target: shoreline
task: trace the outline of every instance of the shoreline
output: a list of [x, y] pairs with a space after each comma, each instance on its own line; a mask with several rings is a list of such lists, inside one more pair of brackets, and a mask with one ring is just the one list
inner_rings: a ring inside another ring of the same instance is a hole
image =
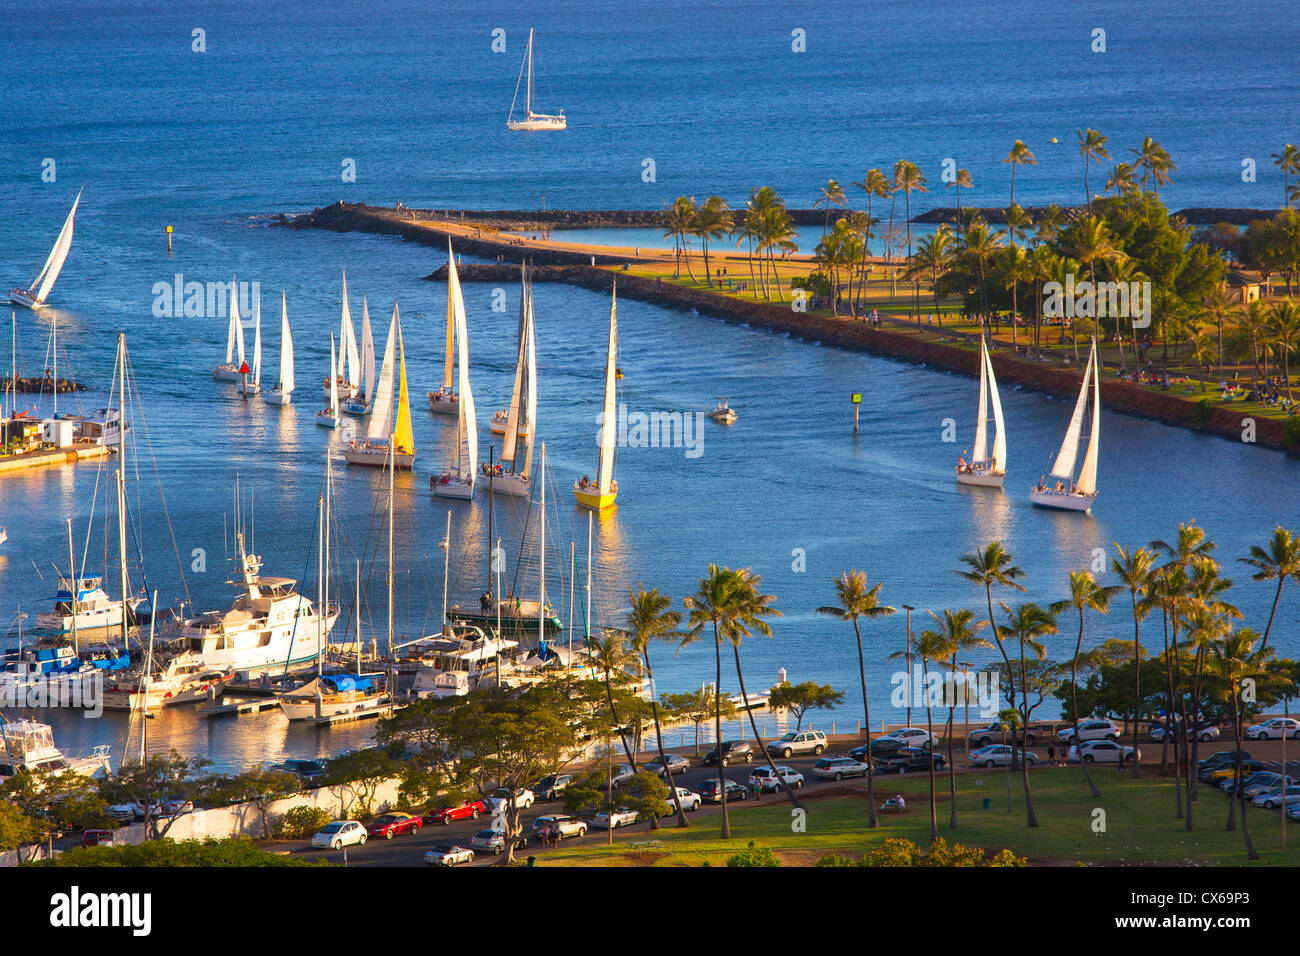
[[[872, 327], [864, 322], [793, 311], [787, 303], [739, 299], [601, 268], [633, 262], [653, 262], [672, 257], [672, 250], [634, 257], [538, 247], [516, 239], [505, 240], [465, 234], [470, 227], [457, 221], [420, 219], [421, 210], [337, 203], [294, 218], [281, 215], [280, 223], [291, 228], [371, 232], [398, 236], [427, 245], [439, 245], [453, 238], [460, 253], [491, 259], [502, 258], [511, 265], [465, 263], [459, 268], [462, 281], [517, 281], [519, 263], [526, 255], [534, 265], [534, 277], [541, 281], [571, 282], [593, 290], [606, 291], [617, 277], [621, 294], [667, 307], [697, 311], [727, 321], [784, 333], [821, 344], [929, 366], [973, 378], [978, 377], [978, 353], [960, 346], [922, 340], [914, 332]], [[1157, 394], [1121, 381], [1101, 382], [1102, 402], [1106, 409], [1240, 442], [1248, 419], [1254, 420], [1255, 444], [1297, 456], [1299, 450], [1286, 446], [1283, 421], [1212, 405], [1207, 416], [1200, 395]], [[1079, 390], [1080, 374], [1053, 362], [1034, 362], [1000, 349], [989, 349], [999, 380], [1063, 399], [1073, 399]], [[445, 264], [424, 279], [445, 279]], [[930, 332], [956, 337], [953, 333], [929, 327]]]

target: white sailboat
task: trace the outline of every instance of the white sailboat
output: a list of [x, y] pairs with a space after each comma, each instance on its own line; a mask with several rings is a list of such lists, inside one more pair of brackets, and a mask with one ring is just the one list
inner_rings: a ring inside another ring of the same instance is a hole
[[254, 333], [253, 362], [250, 381], [248, 375], [243, 375], [241, 385], [242, 391], [245, 396], [256, 394], [260, 391], [261, 361], [262, 354], [260, 312], [260, 297], [254, 301], [255, 326]]
[[231, 292], [229, 296], [227, 349], [225, 361], [214, 369], [213, 376], [217, 381], [238, 382], [247, 371], [245, 364], [245, 347], [242, 324], [239, 314], [237, 284], [232, 276]]
[[[530, 29], [527, 51], [512, 103], [507, 125], [510, 130], [523, 131], [540, 131], [563, 130], [567, 128], [567, 122], [562, 109], [558, 114], [548, 114], [534, 113], [531, 106], [533, 90], [533, 30]], [[513, 118], [519, 88], [526, 72], [527, 76], [526, 91], [526, 108], [525, 119], [517, 121]]]
[[531, 492], [531, 472], [533, 444], [536, 428], [537, 371], [534, 322], [530, 283], [525, 270], [521, 303], [521, 328], [513, 390], [504, 432], [505, 436], [500, 460], [500, 469], [493, 476], [493, 491], [512, 496], [529, 497]]
[[342, 283], [342, 309], [338, 345], [337, 360], [331, 364], [331, 375], [323, 382], [323, 393], [327, 399], [330, 394], [330, 378], [334, 379], [337, 394], [344, 399], [350, 399], [355, 395], [360, 384], [361, 372], [358, 353], [348, 299], [346, 276], [344, 271]]
[[365, 439], [351, 441], [345, 452], [345, 458], [349, 463], [379, 467], [412, 468], [415, 455], [398, 307], [395, 303], [386, 344], [383, 363], [375, 390], [374, 401]]
[[[338, 403], [338, 381], [337, 377], [330, 377], [328, 390], [329, 406], [317, 412], [315, 416], [316, 424], [333, 429], [337, 429], [339, 420]], [[334, 370], [336, 356], [334, 339], [331, 334], [331, 347], [330, 368]]]
[[[1097, 494], [1097, 473], [1099, 446], [1100, 393], [1099, 385], [1100, 375], [1097, 357], [1097, 343], [1094, 338], [1090, 352], [1088, 362], [1066, 435], [1051, 470], [1030, 493], [1031, 503], [1043, 507], [1071, 511], [1088, 512]], [[1088, 448], [1077, 477], [1074, 471], [1085, 413], [1090, 416], [1090, 432]]]
[[[970, 462], [960, 457], [956, 470], [956, 479], [959, 484], [974, 486], [1002, 488], [1006, 472], [1006, 433], [998, 386], [985, 340], [981, 336], [980, 345], [980, 385], [974, 453]], [[991, 458], [988, 452], [988, 423], [990, 405], [992, 410], [994, 433]]]
[[295, 387], [293, 342], [287, 312], [287, 304], [285, 294], [282, 289], [282, 313], [279, 379], [276, 385], [270, 392], [262, 393], [263, 400], [270, 404], [286, 406], [291, 404], [293, 391]]
[[454, 254], [449, 240], [447, 319], [443, 383], [438, 390], [429, 392], [428, 399], [430, 410], [437, 414], [455, 416], [459, 414], [459, 401], [453, 383], [454, 354], [456, 338], [456, 326], [454, 300], [451, 285], [451, 275], [455, 270]]
[[618, 485], [613, 478], [616, 432], [617, 319], [615, 286], [611, 294], [611, 308], [599, 450], [596, 482], [592, 482], [587, 476], [574, 482], [573, 491], [578, 505], [598, 511], [614, 505], [617, 499]]
[[44, 305], [46, 298], [66, 261], [72, 241], [74, 229], [74, 219], [82, 191], [80, 189], [76, 198], [50, 253], [38, 274], [27, 289], [15, 288], [11, 290], [10, 299], [12, 303], [30, 308], [34, 308]]
[[362, 329], [359, 358], [361, 374], [360, 389], [349, 399], [344, 402], [342, 408], [345, 413], [360, 417], [369, 414], [374, 396], [375, 374], [375, 354], [372, 329], [369, 318], [366, 298], [363, 294], [363, 308]]
[[453, 257], [449, 262], [448, 283], [454, 316], [457, 345], [458, 385], [459, 392], [456, 447], [456, 463], [454, 472], [444, 472], [439, 476], [430, 476], [430, 482], [435, 496], [463, 499], [472, 498], [477, 468], [477, 425], [474, 402], [469, 380], [469, 361], [467, 335], [467, 322], [461, 288]]

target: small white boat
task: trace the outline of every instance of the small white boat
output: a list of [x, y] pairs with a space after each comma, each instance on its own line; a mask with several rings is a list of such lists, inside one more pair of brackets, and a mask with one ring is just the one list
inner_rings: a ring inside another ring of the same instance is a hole
[[[1030, 501], [1039, 507], [1079, 512], [1088, 512], [1097, 495], [1097, 471], [1099, 450], [1100, 376], [1097, 359], [1097, 344], [1094, 338], [1080, 389], [1065, 438], [1051, 470], [1030, 493]], [[1077, 477], [1074, 470], [1085, 414], [1091, 418], [1089, 445]], [[1088, 398], [1091, 385], [1091, 404]]]
[[574, 482], [573, 492], [578, 505], [597, 511], [613, 506], [617, 501], [618, 485], [613, 476], [616, 441], [616, 388], [617, 332], [616, 287], [611, 296], [611, 307], [604, 390], [597, 469], [597, 477], [594, 482], [585, 476]]
[[105, 685], [103, 692], [103, 706], [105, 710], [134, 712], [208, 700], [221, 696], [233, 674], [207, 668], [192, 652], [186, 651], [168, 660], [159, 672], [146, 676], [141, 673], [127, 674]]
[[[507, 124], [508, 128], [515, 131], [555, 131], [567, 129], [567, 122], [562, 109], [558, 114], [548, 114], [534, 113], [531, 106], [533, 90], [533, 29], [530, 31], [525, 61], [521, 66], [520, 80], [517, 84], [515, 94]], [[514, 120], [514, 110], [518, 92], [526, 70], [527, 75], [525, 119]]]
[[357, 393], [360, 384], [361, 368], [348, 300], [346, 280], [346, 272], [344, 272], [342, 282], [342, 311], [338, 347], [337, 360], [331, 362], [331, 374], [323, 383], [323, 396], [329, 399], [331, 392], [331, 382], [338, 397], [344, 400], [353, 398]]
[[[332, 429], [337, 429], [339, 420], [337, 379], [331, 378], [329, 382], [328, 397], [330, 406], [317, 412], [315, 416], [316, 424]], [[331, 334], [331, 369], [335, 364], [335, 343]]]
[[375, 392], [374, 403], [365, 438], [350, 442], [344, 452], [345, 460], [353, 464], [376, 467], [412, 468], [415, 455], [415, 449], [411, 424], [399, 311], [396, 302], [386, 343], [384, 359]]
[[97, 631], [119, 627], [123, 621], [124, 606], [129, 624], [148, 604], [142, 596], [132, 596], [128, 602], [111, 599], [102, 586], [102, 576], [80, 576], [74, 599], [73, 582], [70, 577], [60, 574], [52, 612], [41, 613], [36, 616], [36, 625], [42, 632], [60, 634], [78, 631]]
[[283, 695], [279, 701], [282, 712], [291, 721], [299, 721], [335, 719], [350, 715], [358, 716], [382, 709], [389, 703], [390, 698], [387, 692], [381, 689], [383, 674], [355, 675], [321, 675], [302, 687]]
[[434, 496], [464, 499], [472, 497], [478, 465], [478, 440], [474, 401], [470, 384], [467, 333], [467, 322], [462, 292], [454, 257], [449, 241], [448, 291], [449, 309], [453, 316], [457, 349], [459, 400], [458, 405], [455, 470], [430, 479]]
[[8, 539], [7, 530], [4, 526], [0, 526], [0, 544], [5, 543]]
[[730, 408], [727, 399], [723, 398], [719, 398], [718, 403], [714, 410], [707, 413], [709, 418], [716, 423], [728, 425], [734, 424], [738, 418], [738, 414], [735, 410]]
[[254, 302], [255, 327], [254, 338], [253, 363], [251, 373], [251, 378], [247, 375], [241, 375], [241, 392], [246, 396], [257, 394], [260, 390], [261, 362], [261, 352], [260, 298]]
[[287, 406], [292, 403], [292, 393], [295, 387], [293, 342], [287, 312], [287, 304], [284, 292], [282, 290], [282, 313], [279, 379], [272, 390], [262, 393], [262, 400], [270, 405]]
[[342, 411], [347, 414], [360, 417], [370, 414], [374, 396], [375, 374], [375, 351], [366, 298], [363, 294], [363, 308], [362, 329], [359, 360], [361, 372], [361, 388], [350, 398], [343, 402]]
[[74, 219], [81, 193], [80, 189], [78, 194], [52, 249], [39, 273], [26, 289], [15, 288], [10, 291], [10, 302], [29, 308], [35, 308], [43, 305], [67, 258], [74, 233]]
[[[981, 336], [980, 349], [980, 385], [974, 455], [969, 463], [960, 455], [955, 478], [960, 485], [1002, 488], [1005, 476], [1007, 444], [1001, 402], [996, 380], [985, 340]], [[988, 456], [988, 421], [990, 404], [994, 423], [994, 435], [992, 457]]]
[[238, 308], [237, 284], [232, 276], [231, 293], [229, 297], [229, 315], [226, 358], [224, 362], [217, 366], [212, 373], [216, 381], [235, 382], [241, 381], [241, 376], [248, 372], [245, 362], [245, 347], [242, 324]]

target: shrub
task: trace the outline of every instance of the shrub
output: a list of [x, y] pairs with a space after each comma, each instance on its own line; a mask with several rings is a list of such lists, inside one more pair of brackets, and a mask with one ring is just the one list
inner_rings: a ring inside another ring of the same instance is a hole
[[894, 838], [886, 838], [881, 845], [872, 851], [867, 858], [869, 866], [878, 867], [909, 867], [917, 865], [920, 853], [919, 849], [914, 842], [906, 839]]
[[1213, 410], [1213, 407], [1208, 399], [1201, 399], [1192, 406], [1189, 417], [1192, 423], [1197, 424], [1201, 424], [1209, 420]]
[[758, 847], [755, 841], [749, 841], [747, 850], [732, 856], [727, 860], [726, 867], [780, 867], [781, 863], [769, 848]]
[[332, 820], [330, 814], [321, 808], [303, 804], [291, 808], [276, 820], [272, 830], [276, 839], [306, 839]]
[[1289, 417], [1285, 423], [1284, 428], [1284, 444], [1290, 448], [1300, 448], [1300, 417]]

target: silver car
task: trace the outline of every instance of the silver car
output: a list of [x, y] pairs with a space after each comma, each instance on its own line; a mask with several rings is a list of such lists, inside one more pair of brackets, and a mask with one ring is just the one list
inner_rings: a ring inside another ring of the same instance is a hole
[[788, 758], [797, 753], [810, 753], [819, 756], [826, 750], [828, 741], [825, 734], [820, 731], [802, 731], [786, 733], [780, 740], [769, 743], [766, 748], [771, 755]]

